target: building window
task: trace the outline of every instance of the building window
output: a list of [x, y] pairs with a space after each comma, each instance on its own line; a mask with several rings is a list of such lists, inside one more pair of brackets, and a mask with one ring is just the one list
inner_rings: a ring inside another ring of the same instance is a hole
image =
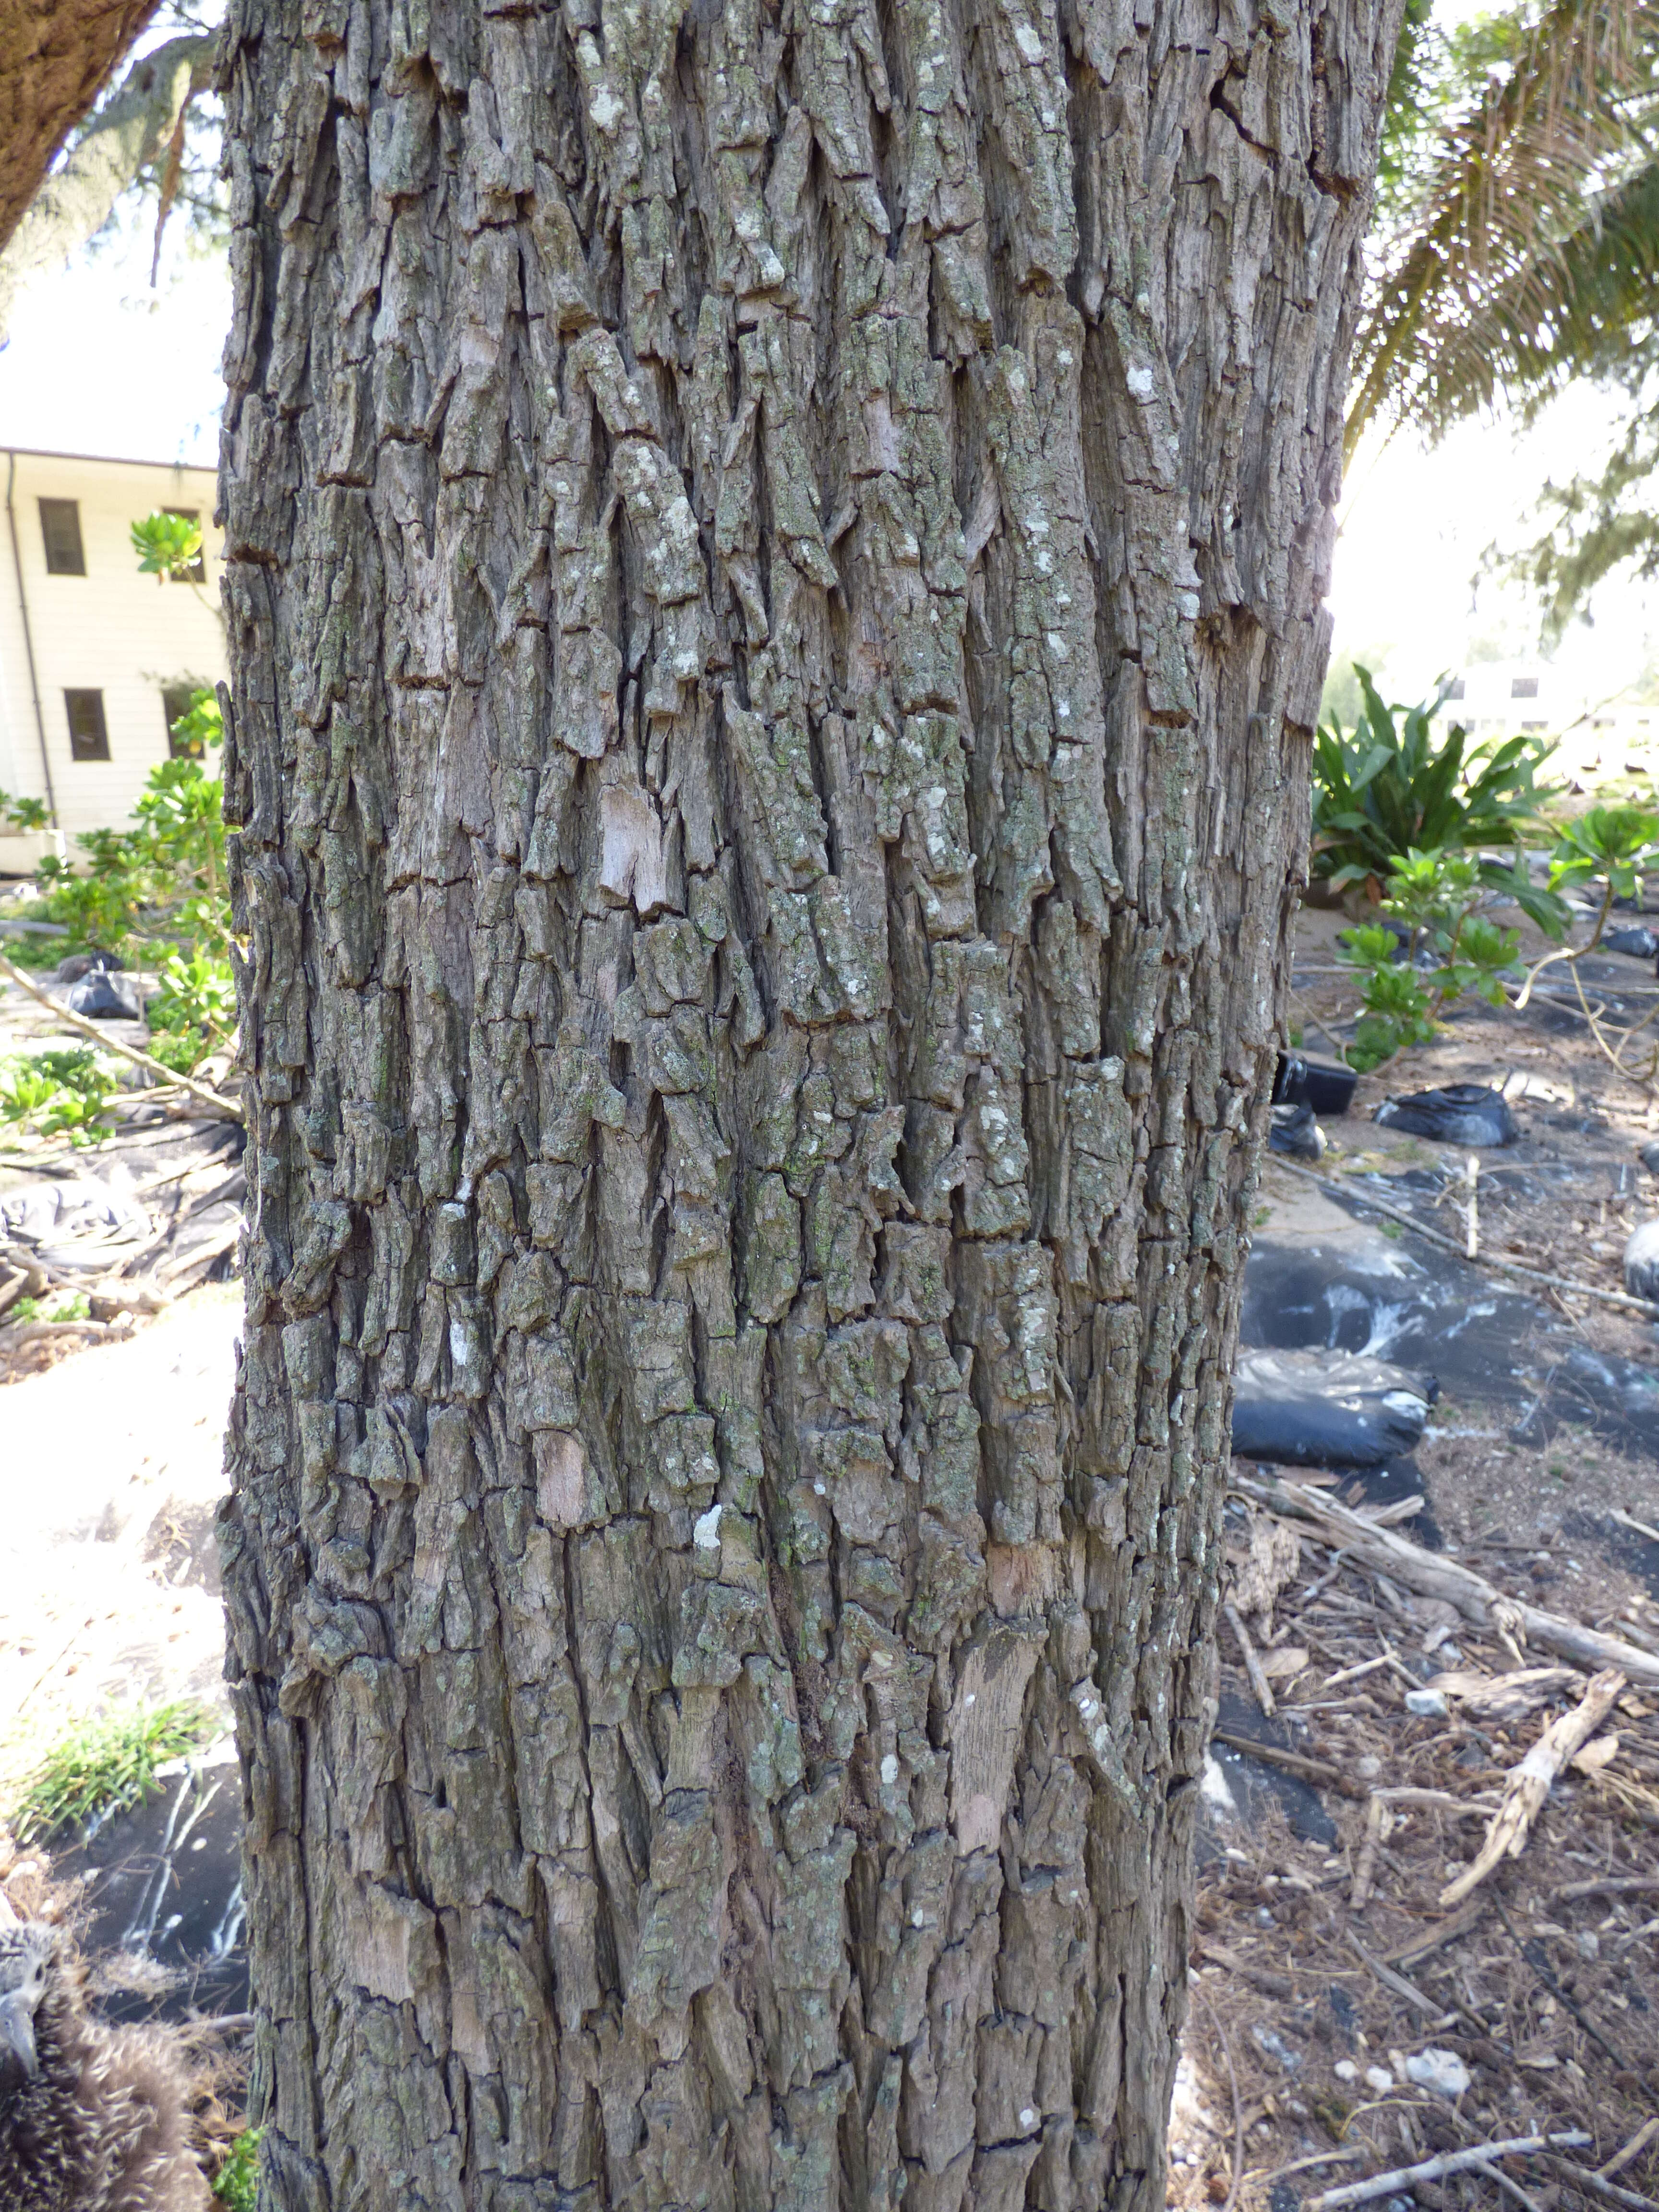
[[1539, 679], [1536, 676], [1512, 678], [1510, 695], [1512, 699], [1536, 699], [1539, 695]]
[[64, 695], [70, 732], [71, 757], [77, 762], [110, 761], [110, 754], [102, 693], [98, 690], [65, 690]]
[[193, 745], [188, 739], [182, 741], [175, 735], [174, 725], [190, 712], [196, 695], [196, 686], [184, 685], [164, 688], [161, 694], [169, 755], [173, 757], [199, 757], [201, 753], [199, 742]]
[[75, 500], [42, 498], [38, 501], [44, 540], [46, 568], [48, 574], [82, 576], [87, 574], [78, 514], [78, 504]]
[[[198, 543], [198, 551], [188, 562], [181, 563], [168, 572], [171, 580], [201, 583], [205, 581], [205, 568], [204, 554]], [[197, 526], [199, 532], [200, 510], [168, 507], [161, 511], [166, 514]]]
[[1521, 725], [1521, 729], [1523, 733], [1532, 733], [1544, 732], [1548, 728], [1547, 721], [1540, 720], [1523, 720]]
[[1466, 687], [1465, 679], [1460, 676], [1449, 687], [1445, 696], [1449, 702], [1462, 702], [1466, 696]]

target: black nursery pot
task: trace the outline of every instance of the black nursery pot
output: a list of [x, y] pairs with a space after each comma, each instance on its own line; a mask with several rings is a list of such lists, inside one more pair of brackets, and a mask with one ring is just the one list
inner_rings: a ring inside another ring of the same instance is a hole
[[1335, 1064], [1310, 1060], [1301, 1054], [1279, 1054], [1273, 1097], [1273, 1104], [1309, 1104], [1316, 1115], [1338, 1117], [1346, 1114], [1352, 1102], [1357, 1082], [1355, 1072]]

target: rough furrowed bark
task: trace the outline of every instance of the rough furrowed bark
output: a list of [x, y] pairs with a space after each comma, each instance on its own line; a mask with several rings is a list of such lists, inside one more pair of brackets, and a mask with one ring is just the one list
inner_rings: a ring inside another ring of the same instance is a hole
[[235, 683], [226, 743], [253, 1110], [246, 1326], [222, 1526], [246, 1787], [266, 2203], [289, 2208], [858, 2207], [1138, 2212], [1162, 2204], [1164, 2116], [1187, 1978], [1183, 1882], [1197, 1796], [1237, 1285], [1279, 1018], [1273, 973], [1301, 865], [1346, 355], [1392, 9], [1364, 0], [1267, 9], [849, 0], [537, 7], [240, 0], [226, 64], [237, 284], [222, 476]]

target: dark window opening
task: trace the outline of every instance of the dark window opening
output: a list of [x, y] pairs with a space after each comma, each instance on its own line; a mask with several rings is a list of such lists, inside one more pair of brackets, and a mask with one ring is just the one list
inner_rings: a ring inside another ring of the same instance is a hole
[[1539, 678], [1534, 677], [1515, 677], [1511, 682], [1510, 695], [1512, 699], [1535, 699], [1539, 695]]
[[161, 693], [169, 755], [173, 757], [200, 757], [202, 750], [199, 741], [193, 743], [187, 738], [181, 739], [175, 734], [174, 725], [190, 712], [196, 695], [196, 687], [186, 685], [164, 688]]
[[[182, 563], [170, 572], [171, 580], [200, 583], [205, 581], [205, 567], [203, 551], [199, 546], [196, 554], [188, 562]], [[167, 507], [161, 511], [168, 515], [200, 526], [200, 510]]]
[[65, 690], [64, 695], [70, 732], [71, 757], [77, 762], [107, 762], [111, 758], [101, 690]]
[[78, 502], [73, 500], [42, 498], [38, 501], [44, 538], [46, 569], [49, 574], [82, 576], [87, 574], [78, 514]]

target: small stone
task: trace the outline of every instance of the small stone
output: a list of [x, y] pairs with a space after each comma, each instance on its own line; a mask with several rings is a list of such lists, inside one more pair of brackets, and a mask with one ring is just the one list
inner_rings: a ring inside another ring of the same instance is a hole
[[1337, 2078], [1346, 2082], [1353, 2082], [1358, 2080], [1358, 2069], [1354, 2061], [1342, 2058], [1335, 2063], [1333, 2070]]
[[1576, 1940], [1580, 1955], [1587, 1960], [1595, 1961], [1599, 1958], [1600, 1948], [1598, 1935], [1592, 1931], [1584, 1931], [1578, 1934]]
[[1407, 1711], [1419, 1717], [1442, 1718], [1448, 1717], [1449, 1709], [1445, 1695], [1438, 1690], [1423, 1688], [1406, 1692], [1404, 1702]]
[[1455, 2053], [1443, 2049], [1431, 2047], [1406, 2057], [1404, 2069], [1407, 2080], [1437, 2094], [1452, 2099], [1463, 2095], [1470, 2087], [1472, 2078], [1465, 2063]]
[[1374, 1780], [1381, 1774], [1382, 1762], [1374, 1754], [1364, 1754], [1356, 1763], [1356, 1770], [1360, 1778], [1366, 1780]]
[[1395, 2087], [1395, 2077], [1387, 2069], [1374, 2065], [1366, 2069], [1364, 2078], [1368, 2086], [1379, 2094], [1386, 2093]]

